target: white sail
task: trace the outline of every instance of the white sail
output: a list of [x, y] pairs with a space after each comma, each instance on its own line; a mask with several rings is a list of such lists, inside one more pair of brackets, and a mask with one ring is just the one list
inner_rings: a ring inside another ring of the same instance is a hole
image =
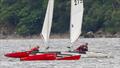
[[83, 16], [83, 9], [84, 11], [83, 4], [83, 0], [71, 0], [71, 19], [70, 23], [71, 21], [70, 26], [70, 37], [71, 43], [75, 42], [79, 37], [79, 36], [81, 33], [82, 24]]
[[49, 0], [48, 4], [45, 18], [42, 30], [42, 33], [41, 33], [45, 41], [48, 41], [51, 30], [52, 23], [53, 15], [54, 1], [55, 0]]

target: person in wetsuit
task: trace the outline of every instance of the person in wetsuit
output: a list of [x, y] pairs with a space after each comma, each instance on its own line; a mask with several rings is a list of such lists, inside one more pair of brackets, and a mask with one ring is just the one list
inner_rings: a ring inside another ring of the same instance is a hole
[[73, 51], [81, 53], [86, 54], [86, 51], [88, 51], [88, 43], [84, 43], [86, 44], [80, 45], [80, 47], [79, 47], [75, 50]]
[[37, 46], [31, 49], [31, 54], [34, 54], [39, 53], [39, 46]]

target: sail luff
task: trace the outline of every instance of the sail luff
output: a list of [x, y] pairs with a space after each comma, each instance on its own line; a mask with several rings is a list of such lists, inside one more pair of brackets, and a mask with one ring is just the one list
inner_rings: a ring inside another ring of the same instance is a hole
[[81, 33], [82, 26], [83, 12], [83, 0], [71, 0], [71, 18], [70, 23], [71, 21], [70, 26], [70, 37], [71, 43], [75, 42], [79, 37]]
[[54, 1], [55, 0], [49, 0], [48, 3], [48, 4], [45, 17], [43, 26], [42, 31], [41, 33], [45, 41], [47, 42], [49, 39], [50, 34], [51, 30], [52, 23], [53, 15]]

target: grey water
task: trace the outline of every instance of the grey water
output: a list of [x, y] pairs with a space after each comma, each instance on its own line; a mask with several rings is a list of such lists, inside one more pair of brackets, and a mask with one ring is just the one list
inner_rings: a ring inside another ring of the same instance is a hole
[[[83, 39], [79, 39], [74, 45], [73, 48], [79, 47], [78, 46], [82, 43], [86, 42], [90, 45], [88, 45], [89, 49], [89, 51], [100, 52], [111, 54], [114, 57], [110, 58], [81, 58], [80, 60], [74, 61], [55, 61], [57, 60], [53, 61], [30, 61], [25, 62], [21, 61], [18, 59], [8, 58], [4, 56], [5, 53], [17, 51], [23, 51], [28, 50], [33, 47], [38, 45], [40, 46], [40, 50], [42, 50], [45, 46], [44, 47], [45, 43], [44, 44], [43, 40], [37, 39], [8, 39], [2, 40], [1, 38], [0, 43], [0, 68], [120, 68], [120, 38], [81, 38]], [[69, 49], [66, 47], [70, 45], [70, 43], [68, 39], [52, 39], [52, 41], [51, 39], [47, 45], [51, 46], [50, 47], [49, 51], [50, 50], [61, 51], [66, 51]]]

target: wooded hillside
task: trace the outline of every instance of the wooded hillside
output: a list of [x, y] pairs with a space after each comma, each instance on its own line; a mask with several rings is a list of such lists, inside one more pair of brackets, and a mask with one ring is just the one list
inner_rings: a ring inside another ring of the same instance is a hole
[[[38, 34], [42, 31], [41, 30], [43, 23], [46, 11], [48, 0], [0, 0], [0, 34], [15, 34], [13, 33], [20, 35], [31, 35]], [[84, 0], [84, 7], [85, 9], [84, 13], [83, 28], [82, 26], [83, 32], [82, 30], [83, 34], [85, 32], [91, 31], [96, 32], [100, 30], [103, 32], [113, 33], [118, 32], [120, 32], [120, 0]], [[70, 0], [55, 0], [54, 16], [53, 20], [52, 33], [64, 33], [69, 32], [70, 14]]]

